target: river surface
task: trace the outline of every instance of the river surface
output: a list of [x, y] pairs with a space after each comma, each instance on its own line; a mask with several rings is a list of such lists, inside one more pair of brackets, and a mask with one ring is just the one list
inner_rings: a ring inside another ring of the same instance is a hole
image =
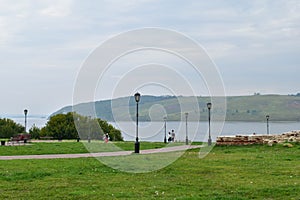
[[[225, 122], [224, 124], [220, 122], [211, 122], [211, 136], [214, 142], [218, 135], [239, 135], [263, 134], [267, 134], [267, 126], [265, 122]], [[207, 141], [209, 133], [208, 126], [208, 122], [187, 122], [187, 132], [186, 129], [186, 122], [171, 121], [166, 123], [166, 136], [168, 139], [168, 132], [174, 130], [176, 134], [175, 139], [181, 141], [185, 141], [186, 137], [186, 131], [188, 134], [188, 139], [194, 141]], [[139, 122], [139, 128], [138, 133], [140, 140], [145, 141], [163, 141], [165, 136], [164, 122]], [[300, 130], [300, 122], [269, 122], [269, 130], [270, 134], [279, 134], [290, 131], [295, 130]], [[122, 122], [118, 123], [114, 122], [110, 123], [119, 129], [120, 129], [125, 140], [131, 141], [135, 140], [136, 134], [136, 124], [133, 122]]]
[[[259, 134], [267, 134], [267, 126], [266, 122], [235, 122], [231, 121], [229, 122], [225, 122], [224, 124], [220, 122], [211, 122], [211, 136], [214, 142], [217, 136], [222, 135], [235, 135], [240, 134], [245, 135], [249, 135], [254, 133]], [[189, 140], [198, 141], [207, 141], [209, 133], [208, 128], [208, 122], [189, 122], [186, 125], [186, 121], [171, 121], [166, 123], [166, 136], [168, 139], [168, 132], [175, 131], [175, 140], [180, 141], [185, 141], [186, 137], [186, 129], [187, 127], [188, 138]], [[140, 141], [163, 141], [165, 136], [164, 122], [139, 122], [138, 134]], [[290, 131], [295, 130], [300, 130], [300, 122], [269, 122], [269, 130], [270, 134], [279, 134]], [[123, 137], [125, 141], [134, 141], [136, 136], [136, 124], [133, 120], [133, 122], [110, 122], [112, 125], [121, 130]], [[27, 131], [34, 125], [41, 128], [45, 125], [47, 121], [47, 117], [43, 116], [33, 117], [28, 116], [27, 123]], [[24, 117], [19, 116], [17, 117], [10, 117], [6, 117], [9, 118], [20, 124], [24, 125]]]

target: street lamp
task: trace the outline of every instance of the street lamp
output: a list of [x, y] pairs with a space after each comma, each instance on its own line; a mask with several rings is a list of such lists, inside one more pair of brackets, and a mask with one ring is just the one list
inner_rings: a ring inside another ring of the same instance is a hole
[[87, 124], [89, 128], [88, 133], [88, 143], [92, 142], [91, 141], [91, 116], [88, 116], [87, 121], [88, 123]]
[[138, 140], [138, 104], [140, 100], [140, 93], [136, 92], [138, 93], [135, 93], [134, 98], [135, 96], [136, 106], [136, 136], [135, 149], [135, 153], [139, 153], [140, 148], [140, 144]]
[[162, 118], [164, 119], [164, 143], [167, 143], [166, 132], [166, 125], [167, 117]]
[[211, 113], [210, 113], [212, 105], [211, 103], [207, 103], [208, 112], [208, 116], [209, 128], [209, 135], [208, 142], [208, 146], [211, 146], [212, 142], [211, 135], [210, 123]]
[[266, 115], [267, 123], [267, 135], [269, 135], [269, 120], [270, 116], [268, 115]]
[[186, 111], [185, 115], [186, 119], [186, 145], [188, 145], [188, 126], [187, 122], [188, 118], [188, 114]]
[[27, 118], [28, 110], [26, 109], [24, 110], [25, 118], [25, 134], [27, 130]]

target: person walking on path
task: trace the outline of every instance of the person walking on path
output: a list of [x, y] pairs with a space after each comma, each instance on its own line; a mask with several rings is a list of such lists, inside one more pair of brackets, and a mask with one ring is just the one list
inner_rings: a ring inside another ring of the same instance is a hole
[[109, 134], [107, 133], [106, 132], [104, 140], [106, 144], [107, 142], [108, 144], [109, 138]]
[[168, 132], [168, 142], [171, 142], [172, 141], [172, 137], [170, 132]]
[[175, 133], [173, 129], [171, 134], [172, 142], [176, 141], [175, 140]]

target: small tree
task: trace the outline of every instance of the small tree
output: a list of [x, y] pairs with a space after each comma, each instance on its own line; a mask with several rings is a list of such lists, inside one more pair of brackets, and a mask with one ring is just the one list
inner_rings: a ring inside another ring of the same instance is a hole
[[29, 133], [31, 136], [31, 138], [36, 139], [40, 139], [41, 129], [37, 127], [34, 125], [29, 129]]
[[117, 129], [116, 129], [110, 124], [106, 121], [99, 119], [98, 118], [98, 122], [101, 128], [104, 133], [104, 134], [108, 133], [110, 137], [110, 141], [123, 141], [123, 136], [122, 138], [121, 131]]
[[10, 119], [5, 118], [3, 119], [0, 118], [0, 138], [8, 138], [13, 137], [13, 136], [18, 134], [24, 132], [25, 129], [24, 126], [21, 125], [17, 123]]
[[77, 138], [77, 133], [74, 122], [73, 115], [71, 112], [70, 113], [64, 114], [59, 114], [52, 116], [46, 124], [46, 126], [42, 128], [41, 132], [41, 136], [48, 136], [59, 139], [72, 139]]
[[[116, 129], [105, 121], [103, 120], [80, 115], [76, 113], [70, 112], [66, 114], [58, 114], [50, 118], [45, 127], [42, 128], [39, 135], [42, 136], [49, 136], [54, 138], [63, 139], [74, 139], [78, 138], [78, 131], [80, 134], [80, 139], [102, 139], [104, 134], [107, 133], [110, 135], [110, 140], [119, 140], [117, 141], [123, 140], [122, 136], [120, 131]], [[76, 122], [76, 127], [75, 124], [74, 119]], [[100, 125], [101, 129], [98, 129]]]

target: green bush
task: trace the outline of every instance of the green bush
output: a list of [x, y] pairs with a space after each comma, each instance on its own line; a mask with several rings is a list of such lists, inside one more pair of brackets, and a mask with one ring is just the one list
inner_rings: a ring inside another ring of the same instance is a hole
[[40, 139], [41, 129], [40, 129], [34, 125], [30, 128], [29, 133], [30, 134], [32, 139]]
[[18, 134], [24, 132], [25, 128], [21, 124], [17, 124], [17, 123], [10, 119], [5, 118], [3, 119], [0, 118], [0, 138], [8, 138], [13, 137], [13, 136]]
[[122, 138], [121, 131], [119, 130], [114, 128], [111, 124], [107, 123], [108, 122], [100, 119], [97, 119], [100, 126], [104, 134], [108, 133], [110, 138], [110, 141], [123, 141], [123, 136]]
[[[112, 125], [109, 124], [105, 121], [100, 119], [96, 119], [89, 117], [80, 115], [76, 113], [70, 112], [66, 114], [58, 114], [51, 117], [47, 123], [45, 127], [42, 128], [39, 134], [41, 136], [49, 136], [58, 139], [75, 139], [79, 137], [82, 139], [102, 139], [105, 133], [108, 133], [110, 137], [110, 140], [123, 141], [120, 130], [115, 129]], [[100, 124], [101, 129], [98, 128]], [[80, 134], [78, 137], [78, 131]]]

